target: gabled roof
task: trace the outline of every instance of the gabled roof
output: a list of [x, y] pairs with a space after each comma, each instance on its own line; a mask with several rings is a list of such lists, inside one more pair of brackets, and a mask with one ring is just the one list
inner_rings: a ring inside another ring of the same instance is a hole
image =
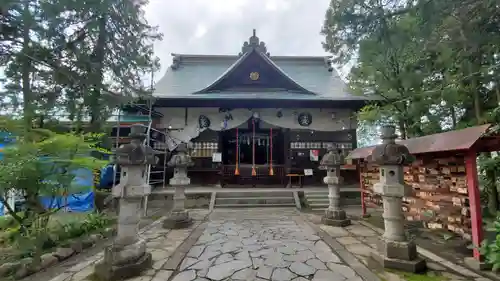
[[[481, 137], [485, 135], [491, 127], [491, 123], [478, 126], [470, 127], [459, 130], [455, 130], [419, 137], [397, 141], [398, 143], [406, 146], [411, 154], [419, 154], [468, 150], [479, 141]], [[370, 146], [355, 149], [346, 157], [350, 159], [365, 159], [372, 154], [373, 149], [377, 146]]]
[[[303, 94], [314, 94], [303, 87], [291, 78], [264, 53], [256, 49], [252, 49], [245, 53], [230, 67], [217, 79], [209, 86], [197, 92], [196, 94], [201, 94], [215, 91], [234, 90], [255, 90], [254, 87], [258, 87], [262, 79], [267, 80], [262, 84], [273, 84], [273, 91], [288, 91], [299, 92]], [[249, 70], [259, 73], [260, 77], [253, 82], [249, 76]]]
[[[243, 46], [239, 56], [221, 55], [205, 55], [173, 54], [173, 62], [165, 74], [157, 83], [155, 87], [154, 97], [162, 99], [210, 99], [253, 98], [257, 97], [263, 99], [293, 99], [327, 101], [335, 101], [339, 100], [348, 101], [360, 101], [369, 100], [370, 97], [351, 95], [347, 87], [330, 63], [330, 57], [320, 56], [270, 56], [264, 43], [259, 41], [255, 34]], [[231, 73], [250, 56], [255, 52], [286, 79], [291, 85], [295, 85], [296, 91], [288, 91], [277, 89], [270, 91], [264, 91], [257, 89], [227, 89], [222, 91], [210, 92], [210, 90]]]

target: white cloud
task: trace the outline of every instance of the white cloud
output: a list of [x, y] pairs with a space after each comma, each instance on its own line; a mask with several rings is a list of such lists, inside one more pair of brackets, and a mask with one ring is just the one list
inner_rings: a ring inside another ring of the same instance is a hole
[[207, 32], [207, 28], [202, 24], [199, 24], [196, 28], [194, 35], [195, 38], [200, 38], [204, 36]]
[[321, 45], [323, 38], [319, 33], [324, 20], [324, 15], [330, 0], [186, 0], [182, 1], [174, 0], [151, 0], [146, 10], [146, 15], [150, 23], [159, 26], [161, 31], [164, 35], [164, 40], [155, 45], [155, 51], [161, 59], [162, 67], [161, 74], [156, 75], [159, 79], [171, 62], [170, 53], [219, 54], [239, 54], [242, 45], [252, 34], [252, 29], [256, 28], [258, 37], [267, 44], [268, 50], [272, 55], [326, 55]]

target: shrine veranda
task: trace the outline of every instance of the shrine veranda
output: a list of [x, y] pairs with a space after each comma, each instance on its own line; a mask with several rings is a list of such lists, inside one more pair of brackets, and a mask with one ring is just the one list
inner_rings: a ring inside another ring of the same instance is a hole
[[[260, 41], [254, 32], [238, 55], [206, 55], [172, 54], [173, 60], [166, 73], [155, 86], [152, 120], [152, 128], [165, 133], [157, 135], [166, 139], [158, 141], [158, 146], [165, 145], [172, 152], [180, 142], [189, 143], [191, 156], [196, 164], [188, 170], [192, 185], [202, 185], [243, 186], [265, 186], [284, 187], [288, 184], [321, 185], [325, 173], [319, 169], [319, 161], [329, 145], [335, 145], [345, 156], [356, 147], [356, 118], [354, 113], [364, 105], [367, 98], [349, 94], [345, 85], [332, 66], [329, 57], [271, 56], [267, 51], [265, 43]], [[346, 166], [342, 173], [348, 183], [358, 182], [354, 166]], [[165, 169], [165, 180], [171, 177], [170, 169]], [[126, 136], [127, 128], [121, 128], [119, 136]], [[155, 169], [163, 169], [164, 161], [160, 161]]]

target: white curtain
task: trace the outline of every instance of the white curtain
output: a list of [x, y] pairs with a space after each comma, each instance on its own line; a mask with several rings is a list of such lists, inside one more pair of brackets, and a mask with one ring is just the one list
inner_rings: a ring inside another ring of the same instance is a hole
[[230, 111], [232, 118], [228, 120], [226, 117], [228, 113], [224, 112], [219, 112], [219, 108], [190, 108], [188, 109], [186, 125], [182, 130], [169, 131], [170, 138], [167, 139], [167, 144], [170, 150], [174, 150], [181, 142], [187, 143], [198, 136], [204, 129], [199, 128], [199, 119], [202, 114], [210, 120], [210, 126], [207, 128], [216, 131], [221, 131], [235, 128], [248, 121], [252, 114], [252, 112], [247, 109], [235, 109]]
[[[343, 111], [335, 112], [331, 110], [311, 109], [284, 109], [279, 111], [283, 114], [279, 117], [277, 109], [263, 109], [256, 111], [260, 114], [260, 119], [272, 125], [283, 128], [298, 129], [307, 129], [319, 131], [337, 131], [347, 129], [349, 129], [351, 123], [349, 112]], [[299, 125], [298, 118], [301, 113], [309, 113], [312, 117], [312, 123], [307, 127]]]
[[[167, 143], [169, 150], [174, 150], [181, 142], [188, 143], [198, 136], [204, 129], [199, 128], [199, 119], [201, 115], [206, 116], [210, 121], [209, 129], [216, 131], [229, 130], [237, 127], [248, 121], [252, 117], [254, 113], [257, 113], [260, 119], [265, 122], [274, 126], [293, 129], [307, 129], [319, 131], [337, 131], [347, 129], [352, 129], [351, 123], [353, 125], [349, 111], [344, 110], [340, 110], [336, 112], [332, 110], [310, 109], [258, 109], [254, 110], [244, 109], [234, 109], [228, 112], [220, 112], [218, 108], [189, 108], [187, 111], [186, 125], [181, 129], [170, 131], [167, 139]], [[301, 113], [309, 113], [312, 117], [312, 121], [310, 125], [306, 127], [299, 124], [298, 117]], [[227, 119], [229, 113], [232, 118]]]

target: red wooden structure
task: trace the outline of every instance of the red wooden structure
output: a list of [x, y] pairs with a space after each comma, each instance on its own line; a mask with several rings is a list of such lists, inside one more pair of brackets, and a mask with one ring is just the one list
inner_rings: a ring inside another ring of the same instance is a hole
[[[469, 203], [471, 238], [474, 245], [479, 245], [483, 238], [483, 234], [481, 208], [476, 160], [478, 153], [496, 151], [500, 150], [500, 136], [495, 132], [499, 129], [489, 124], [479, 126], [471, 127], [465, 129], [452, 131], [399, 141], [403, 144], [408, 147], [409, 151], [419, 159], [425, 158], [429, 159], [441, 157], [453, 157], [459, 154], [464, 159], [468, 201]], [[362, 163], [372, 152], [374, 146], [354, 149], [347, 157]], [[366, 214], [365, 190], [363, 188], [362, 165], [357, 165], [360, 172], [361, 198], [362, 202], [363, 214]], [[480, 259], [480, 252], [475, 248], [473, 252], [473, 257], [478, 260]], [[439, 189], [439, 183], [435, 186]]]

